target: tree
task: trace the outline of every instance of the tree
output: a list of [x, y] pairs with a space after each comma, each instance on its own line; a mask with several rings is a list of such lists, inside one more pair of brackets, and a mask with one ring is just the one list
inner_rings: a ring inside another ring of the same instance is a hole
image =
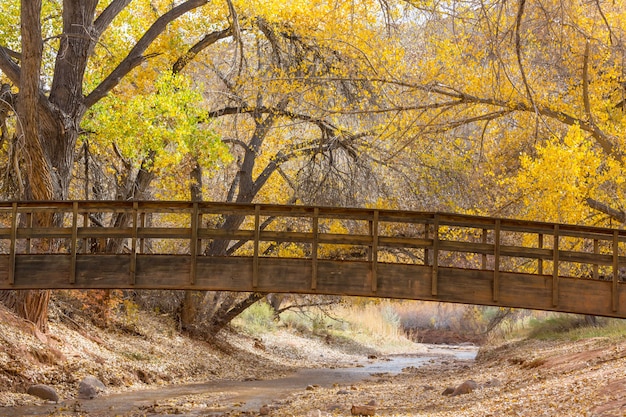
[[[20, 46], [18, 51], [11, 50], [7, 43], [0, 45], [0, 70], [18, 90], [13, 101], [17, 104], [16, 113], [19, 120], [17, 138], [24, 146], [25, 152], [21, 157], [24, 162], [20, 169], [26, 169], [26, 175], [15, 175], [23, 182], [18, 185], [19, 197], [38, 200], [65, 199], [68, 195], [74, 167], [74, 152], [81, 129], [81, 123], [86, 111], [96, 104], [110, 92], [133, 70], [152, 56], [149, 49], [170, 24], [186, 14], [207, 4], [206, 0], [190, 0], [178, 3], [157, 16], [146, 30], [136, 40], [123, 59], [90, 91], [84, 91], [86, 73], [90, 60], [102, 36], [129, 4], [130, 0], [114, 0], [100, 8], [97, 0], [77, 1], [68, 1], [46, 4], [49, 9], [43, 10], [41, 0], [30, 1], [22, 0], [19, 7], [20, 23], [20, 34], [14, 38], [12, 43]], [[17, 293], [15, 303], [18, 312], [45, 330], [48, 292], [25, 292]], [[54, 28], [54, 36], [48, 39], [46, 47], [54, 50], [54, 62], [44, 61], [44, 41], [42, 37], [42, 15], [44, 11], [50, 12], [53, 20], [57, 15], [62, 19]], [[15, 12], [18, 4], [11, 2], [7, 8]], [[51, 222], [52, 218], [38, 219], [41, 224]], [[51, 65], [52, 69], [48, 74], [43, 64]]]
[[[338, 123], [339, 115], [331, 109], [328, 118], [296, 111], [293, 94], [302, 84], [298, 79], [326, 74], [337, 78], [331, 85], [342, 93], [335, 97], [336, 103], [326, 98], [323, 107], [348, 103], [358, 105], [354, 88], [367, 83], [339, 79], [352, 76], [347, 70], [352, 63], [363, 69], [374, 59], [373, 49], [367, 42], [371, 27], [377, 27], [377, 14], [369, 11], [374, 2], [330, 4], [325, 2], [292, 4], [287, 7], [281, 2], [252, 4], [227, 2], [213, 6], [206, 1], [190, 0], [176, 3], [116, 0], [101, 5], [97, 0], [67, 2], [52, 2], [7, 2], [7, 22], [19, 16], [21, 34], [0, 39], [0, 69], [12, 91], [3, 103], [15, 103], [19, 128], [9, 147], [12, 173], [7, 179], [16, 197], [32, 199], [64, 199], [70, 196], [78, 140], [84, 129], [98, 128], [100, 134], [105, 133], [97, 119], [108, 116], [118, 103], [133, 103], [128, 96], [145, 93], [160, 72], [170, 68], [175, 74], [203, 56], [203, 50], [230, 36], [232, 41], [226, 48], [227, 56], [235, 57], [215, 67], [225, 86], [234, 88], [238, 97], [236, 106], [219, 106], [207, 115], [213, 117], [251, 115], [254, 128], [250, 149], [243, 150], [241, 172], [231, 187], [238, 201], [252, 201], [274, 173], [297, 157], [345, 150], [353, 160], [355, 143], [368, 134], [353, 134]], [[135, 175], [127, 174], [119, 196], [123, 198], [137, 198], [137, 190], [146, 190], [154, 178], [154, 167], [163, 161], [155, 159], [162, 144], [122, 143], [110, 141], [122, 164]], [[304, 122], [319, 129], [321, 141], [309, 138], [267, 160], [267, 154], [260, 159], [267, 166], [258, 176], [252, 172], [257, 157], [250, 150], [258, 151], [278, 121]], [[35, 294], [22, 291], [13, 304], [41, 327], [45, 327], [48, 293]], [[264, 85], [273, 89], [262, 93], [268, 98], [264, 103], [245, 93], [264, 86], [258, 76], [270, 75], [277, 81]], [[258, 65], [254, 86], [246, 87], [245, 78], [249, 73], [248, 61]], [[85, 141], [82, 149], [88, 173], [88, 159], [98, 153], [92, 143]], [[254, 31], [259, 47], [246, 48], [244, 33]], [[307, 82], [312, 93], [320, 95], [326, 85]], [[338, 33], [341, 41], [333, 49], [326, 33]], [[128, 149], [143, 150], [135, 162], [130, 163]], [[227, 247], [218, 243], [209, 249], [210, 253], [225, 253]], [[352, 33], [345, 33], [340, 24], [351, 19]], [[228, 218], [223, 227], [235, 226], [240, 220]], [[2, 123], [4, 136], [7, 107], [3, 104]], [[98, 185], [93, 195], [102, 195], [103, 188]], [[42, 224], [62, 219], [37, 219]], [[89, 175], [85, 175], [84, 182], [87, 196]], [[257, 52], [273, 59], [257, 59]], [[189, 155], [192, 161], [200, 157], [192, 151]], [[389, 56], [380, 53], [381, 62]], [[323, 16], [322, 33], [318, 26]], [[111, 93], [115, 98], [104, 100]], [[240, 107], [245, 102], [256, 103]]]

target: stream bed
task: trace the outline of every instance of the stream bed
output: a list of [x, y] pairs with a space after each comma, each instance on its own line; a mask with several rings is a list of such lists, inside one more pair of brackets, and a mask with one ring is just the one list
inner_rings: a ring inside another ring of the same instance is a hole
[[[41, 417], [53, 415], [62, 410], [69, 413], [65, 415], [78, 415], [104, 417], [130, 414], [152, 416], [162, 415], [193, 416], [221, 416], [232, 410], [258, 412], [262, 405], [274, 403], [285, 398], [291, 393], [304, 391], [309, 386], [331, 387], [335, 384], [342, 386], [353, 384], [366, 379], [373, 375], [395, 375], [401, 373], [404, 368], [420, 366], [436, 357], [446, 356], [457, 359], [466, 360], [473, 360], [478, 350], [475, 346], [437, 346], [431, 345], [424, 354], [396, 355], [362, 361], [356, 367], [301, 369], [285, 377], [269, 380], [234, 381], [224, 380], [190, 384], [174, 385], [149, 389], [110, 394], [90, 400], [68, 400], [55, 404], [51, 403], [34, 406], [10, 407], [0, 407], [0, 415], [6, 417]], [[167, 408], [162, 404], [170, 404]], [[177, 408], [184, 409], [184, 413]]]

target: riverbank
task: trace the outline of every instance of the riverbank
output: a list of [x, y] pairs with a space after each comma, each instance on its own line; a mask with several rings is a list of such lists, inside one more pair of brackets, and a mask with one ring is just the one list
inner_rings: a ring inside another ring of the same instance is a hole
[[[271, 414], [276, 417], [350, 415], [351, 407], [371, 404], [377, 415], [398, 417], [403, 416], [425, 417], [524, 416], [597, 417], [626, 416], [626, 341], [617, 341], [606, 338], [594, 338], [580, 341], [549, 341], [523, 340], [482, 348], [475, 361], [446, 357], [434, 358], [422, 366], [408, 368], [398, 375], [376, 374], [361, 382], [347, 387], [317, 388], [313, 391], [295, 393]], [[475, 381], [474, 390], [457, 395], [442, 395], [446, 389], [458, 387], [466, 381]]]
[[[213, 417], [268, 414], [276, 417], [299, 416], [350, 416], [352, 406], [366, 406], [381, 416], [585, 416], [602, 417], [626, 415], [626, 338], [621, 334], [570, 341], [563, 337], [550, 341], [527, 339], [494, 343], [482, 347], [475, 361], [476, 346], [445, 347], [415, 343], [388, 335], [380, 338], [380, 328], [373, 334], [365, 332], [345, 337], [349, 332], [335, 333], [328, 325], [323, 332], [305, 332], [296, 326], [255, 333], [229, 331], [212, 343], [191, 340], [178, 333], [172, 320], [165, 315], [137, 312], [133, 322], [119, 321], [104, 329], [94, 326], [83, 316], [64, 317], [53, 312], [49, 334], [40, 334], [28, 324], [0, 307], [0, 416], [104, 417], [113, 416], [130, 417], [172, 415]], [[92, 374], [107, 386], [106, 395], [92, 400], [78, 400], [76, 395], [79, 380]], [[28, 384], [48, 384], [60, 394], [60, 403], [50, 403], [25, 393]], [[471, 389], [461, 395], [443, 395], [444, 390], [457, 388], [467, 381]], [[397, 360], [397, 353], [403, 353], [407, 363]]]

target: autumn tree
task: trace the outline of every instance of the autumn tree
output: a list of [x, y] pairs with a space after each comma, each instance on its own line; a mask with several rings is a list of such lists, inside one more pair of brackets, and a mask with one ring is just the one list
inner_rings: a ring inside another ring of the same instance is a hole
[[[476, 212], [538, 218], [540, 212], [560, 221], [583, 222], [598, 211], [617, 219], [623, 218], [621, 208], [623, 179], [616, 166], [622, 164], [624, 109], [624, 4], [600, 1], [582, 4], [554, 1], [538, 3], [520, 0], [515, 2], [485, 1], [446, 4], [414, 10], [416, 18], [405, 23], [405, 33], [410, 33], [416, 45], [408, 55], [415, 70], [401, 81], [388, 79], [388, 83], [423, 105], [421, 113], [412, 112], [412, 133], [405, 149], [418, 153], [427, 137], [442, 154], [451, 154], [449, 161], [460, 161], [459, 167], [448, 171], [458, 174], [469, 193], [457, 193], [458, 209]], [[555, 201], [571, 197], [577, 215], [564, 217]], [[558, 166], [548, 162], [555, 151], [570, 161]], [[544, 179], [540, 184], [552, 183], [548, 190], [535, 181], [539, 174]], [[535, 158], [544, 159], [542, 168], [532, 165]], [[575, 182], [565, 185], [565, 181], [575, 178]], [[578, 188], [574, 194], [568, 191], [573, 187]], [[441, 167], [441, 157], [434, 164]], [[569, 172], [566, 176], [562, 169], [566, 166]]]
[[[22, 154], [13, 158], [23, 163], [10, 167], [24, 172], [13, 174], [12, 179], [16, 180], [17, 197], [37, 200], [64, 199], [68, 197], [74, 167], [75, 149], [81, 130], [81, 123], [86, 112], [113, 90], [121, 81], [142, 64], [159, 54], [157, 39], [167, 30], [169, 25], [208, 3], [204, 0], [193, 0], [152, 7], [152, 15], [141, 15], [145, 22], [136, 36], [129, 35], [130, 43], [124, 53], [109, 61], [114, 65], [105, 68], [110, 71], [93, 78], [89, 89], [85, 89], [87, 72], [96, 49], [106, 47], [100, 43], [105, 33], [112, 32], [125, 23], [119, 20], [122, 13], [129, 10], [130, 0], [114, 0], [101, 5], [97, 0], [53, 2], [43, 5], [41, 0], [5, 3], [3, 13], [19, 17], [20, 33], [4, 32], [0, 47], [0, 69], [11, 87], [12, 99], [5, 101], [16, 103], [14, 110], [19, 120], [12, 148], [25, 150]], [[12, 303], [20, 314], [45, 329], [47, 307], [49, 292], [22, 291], [14, 295]], [[52, 217], [37, 220], [43, 224], [53, 221]]]

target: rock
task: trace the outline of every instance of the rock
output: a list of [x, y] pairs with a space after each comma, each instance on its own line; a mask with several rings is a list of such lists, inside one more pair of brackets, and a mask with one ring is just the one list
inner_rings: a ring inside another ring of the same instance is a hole
[[138, 369], [136, 372], [137, 376], [141, 382], [146, 384], [150, 384], [155, 382], [155, 378], [153, 374], [149, 372], [142, 369]]
[[440, 394], [445, 396], [447, 395], [451, 395], [455, 390], [455, 389], [451, 387], [448, 387]]
[[488, 381], [483, 385], [486, 387], [497, 387], [502, 385], [501, 381], [499, 379], [495, 378]]
[[307, 391], [310, 391], [315, 390], [315, 387], [312, 385], [308, 385], [306, 388]]
[[349, 393], [349, 391], [345, 390], [340, 390], [335, 393], [338, 395], [348, 395]]
[[269, 415], [270, 413], [270, 407], [267, 405], [263, 405], [260, 407], [259, 414], [259, 415], [264, 416]]
[[333, 413], [338, 412], [344, 408], [339, 404], [331, 404], [327, 409], [328, 412]]
[[79, 386], [78, 399], [92, 399], [98, 397], [102, 393], [106, 392], [106, 388], [104, 384], [97, 378], [93, 376], [87, 376], [80, 382]]
[[374, 416], [376, 413], [376, 409], [374, 406], [366, 405], [359, 406], [355, 405], [354, 404], [351, 408], [351, 414], [357, 416]]
[[51, 387], [46, 385], [40, 384], [35, 385], [31, 386], [27, 389], [27, 394], [46, 400], [50, 401], [59, 402], [59, 397], [55, 390]]
[[478, 388], [478, 384], [475, 381], [471, 380], [467, 380], [455, 388], [453, 392], [449, 395], [454, 396], [461, 395], [470, 393]]
[[373, 360], [377, 359], [377, 356], [372, 354], [370, 355], [368, 355], [368, 359]]
[[435, 387], [431, 385], [425, 385], [422, 387], [424, 391], [431, 391], [435, 389]]

